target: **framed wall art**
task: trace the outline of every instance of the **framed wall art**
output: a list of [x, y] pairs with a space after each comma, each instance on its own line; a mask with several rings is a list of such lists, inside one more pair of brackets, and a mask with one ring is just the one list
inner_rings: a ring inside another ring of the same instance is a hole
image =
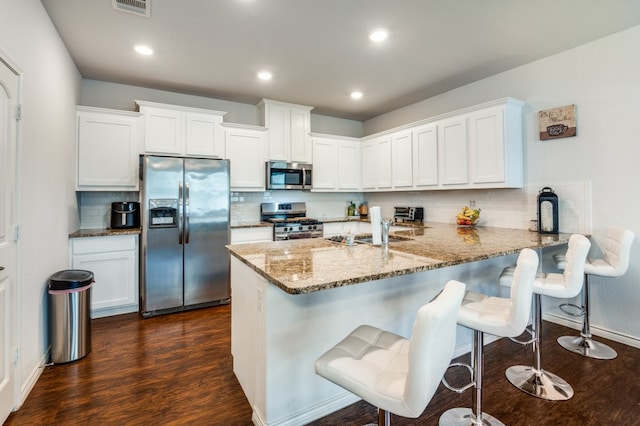
[[539, 111], [539, 130], [540, 140], [544, 140], [576, 136], [575, 107], [574, 104], [556, 108]]

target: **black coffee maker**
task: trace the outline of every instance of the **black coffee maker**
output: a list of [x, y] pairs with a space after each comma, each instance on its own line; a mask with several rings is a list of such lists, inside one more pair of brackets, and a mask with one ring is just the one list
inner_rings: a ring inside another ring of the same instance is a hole
[[140, 206], [139, 202], [134, 202], [127, 201], [123, 202], [113, 202], [111, 206], [111, 228], [115, 229], [140, 228]]

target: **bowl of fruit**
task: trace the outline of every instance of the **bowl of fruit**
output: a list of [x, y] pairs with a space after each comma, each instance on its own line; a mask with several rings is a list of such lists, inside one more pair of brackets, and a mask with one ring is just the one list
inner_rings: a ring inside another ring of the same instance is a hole
[[461, 210], [456, 217], [456, 223], [460, 226], [470, 227], [476, 225], [479, 219], [480, 215], [480, 209], [470, 209], [467, 205], [461, 209]]

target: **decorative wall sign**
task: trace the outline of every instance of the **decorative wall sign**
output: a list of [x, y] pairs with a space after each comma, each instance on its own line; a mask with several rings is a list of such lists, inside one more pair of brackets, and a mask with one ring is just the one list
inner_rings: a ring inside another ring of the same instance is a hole
[[544, 110], [539, 112], [539, 128], [540, 140], [544, 140], [558, 138], [576, 136], [575, 111], [575, 104], [565, 106], [546, 110]]

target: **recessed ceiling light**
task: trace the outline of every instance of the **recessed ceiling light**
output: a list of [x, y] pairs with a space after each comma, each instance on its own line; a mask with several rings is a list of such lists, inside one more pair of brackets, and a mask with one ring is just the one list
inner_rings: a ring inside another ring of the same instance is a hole
[[364, 93], [357, 91], [353, 91], [355, 92], [352, 92], [350, 96], [351, 96], [352, 99], [358, 99], [362, 98], [363, 94]]
[[376, 42], [380, 42], [386, 40], [388, 36], [388, 31], [385, 29], [381, 28], [373, 31], [369, 34], [369, 39], [372, 41]]
[[257, 75], [259, 79], [267, 81], [267, 80], [271, 80], [273, 76], [271, 72], [267, 71], [260, 71]]
[[150, 47], [142, 45], [136, 45], [134, 48], [136, 52], [142, 55], [147, 56], [152, 55], [153, 53], [153, 49], [150, 48]]

